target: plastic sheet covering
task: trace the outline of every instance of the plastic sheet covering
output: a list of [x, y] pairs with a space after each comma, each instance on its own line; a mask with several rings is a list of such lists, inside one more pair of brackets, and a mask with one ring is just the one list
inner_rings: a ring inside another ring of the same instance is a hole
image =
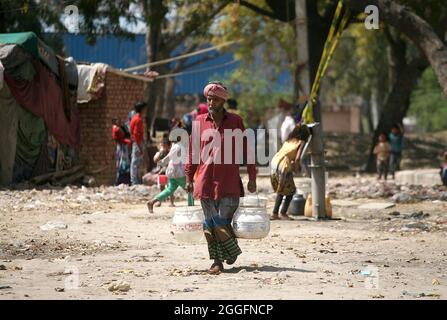
[[0, 165], [0, 186], [7, 186], [12, 183], [13, 169], [16, 150], [17, 129], [18, 109], [20, 108], [6, 84], [0, 90]]

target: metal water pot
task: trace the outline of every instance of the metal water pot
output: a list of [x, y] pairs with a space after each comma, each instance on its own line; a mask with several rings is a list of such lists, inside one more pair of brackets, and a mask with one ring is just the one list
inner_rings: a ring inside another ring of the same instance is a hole
[[306, 200], [303, 196], [302, 194], [295, 194], [292, 199], [288, 210], [288, 214], [291, 215], [296, 216], [300, 216], [304, 215], [304, 212]]
[[177, 207], [172, 221], [171, 230], [176, 240], [183, 243], [198, 243], [204, 240], [203, 226], [204, 220], [204, 214], [202, 208], [199, 206], [186, 206], [184, 207]]

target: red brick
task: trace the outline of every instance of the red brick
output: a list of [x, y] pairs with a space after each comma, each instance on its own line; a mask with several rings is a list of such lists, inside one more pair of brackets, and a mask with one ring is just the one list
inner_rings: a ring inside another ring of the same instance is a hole
[[129, 113], [136, 101], [143, 99], [145, 86], [143, 81], [127, 78], [108, 72], [107, 71], [105, 91], [104, 94], [100, 100], [78, 105], [79, 109], [81, 132], [81, 147], [80, 154], [81, 162], [86, 166], [88, 170], [93, 170], [105, 167], [105, 170], [95, 176], [97, 183], [100, 184], [110, 185], [114, 183], [115, 167], [114, 152], [115, 154], [115, 145], [111, 138], [111, 117], [118, 117], [125, 121]]

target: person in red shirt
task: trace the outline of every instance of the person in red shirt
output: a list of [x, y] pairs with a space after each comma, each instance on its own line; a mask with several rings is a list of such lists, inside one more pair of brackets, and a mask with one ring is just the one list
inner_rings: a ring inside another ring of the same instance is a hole
[[131, 184], [133, 185], [142, 183], [140, 172], [140, 168], [143, 158], [144, 136], [144, 128], [143, 113], [147, 106], [147, 104], [141, 101], [136, 103], [134, 107], [135, 113], [132, 118], [130, 124], [130, 130], [132, 142], [132, 153], [130, 173], [131, 179]]
[[129, 154], [131, 142], [130, 140], [126, 138], [125, 134], [122, 128], [120, 119], [114, 118], [112, 120], [112, 138], [115, 142], [116, 146], [116, 172], [115, 185], [123, 184], [130, 184], [130, 161]]
[[[232, 150], [226, 150], [224, 140], [224, 129], [236, 129], [245, 130], [242, 119], [238, 115], [228, 112], [223, 108], [228, 96], [227, 88], [220, 82], [212, 82], [205, 87], [204, 94], [207, 99], [208, 113], [197, 116], [189, 143], [189, 150], [185, 170], [187, 183], [186, 188], [187, 192], [194, 192], [194, 197], [199, 199], [205, 215], [204, 230], [210, 257], [214, 262], [208, 271], [211, 274], [219, 274], [223, 269], [223, 260], [228, 264], [233, 264], [242, 252], [238, 244], [231, 225], [232, 218], [239, 205], [239, 198], [245, 194], [239, 172], [240, 165], [233, 156], [229, 164], [225, 162], [225, 152], [232, 152], [235, 156], [235, 149], [239, 147], [232, 143]], [[249, 177], [247, 188], [252, 193], [256, 191], [256, 168], [253, 160], [253, 164], [246, 164]], [[203, 153], [210, 149], [209, 145], [217, 135], [221, 140], [220, 147], [213, 147], [211, 151], [215, 157], [213, 161], [203, 161]], [[215, 136], [211, 137], [211, 141], [200, 141], [211, 132], [216, 132]], [[194, 150], [195, 138], [199, 144], [199, 150]], [[247, 144], [245, 140], [243, 154], [247, 156]], [[200, 159], [196, 159], [196, 152], [201, 154]], [[222, 161], [215, 161], [220, 154]]]

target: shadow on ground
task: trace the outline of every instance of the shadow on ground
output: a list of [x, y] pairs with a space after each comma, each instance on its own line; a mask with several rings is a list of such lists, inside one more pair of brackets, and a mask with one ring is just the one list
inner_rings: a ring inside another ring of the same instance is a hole
[[256, 271], [263, 272], [277, 272], [290, 271], [295, 272], [312, 273], [316, 273], [316, 271], [302, 269], [294, 268], [283, 267], [267, 266], [254, 267], [252, 266], [240, 266], [238, 267], [234, 267], [230, 269], [226, 269], [224, 273], [237, 273], [244, 269], [248, 272], [252, 272]]

